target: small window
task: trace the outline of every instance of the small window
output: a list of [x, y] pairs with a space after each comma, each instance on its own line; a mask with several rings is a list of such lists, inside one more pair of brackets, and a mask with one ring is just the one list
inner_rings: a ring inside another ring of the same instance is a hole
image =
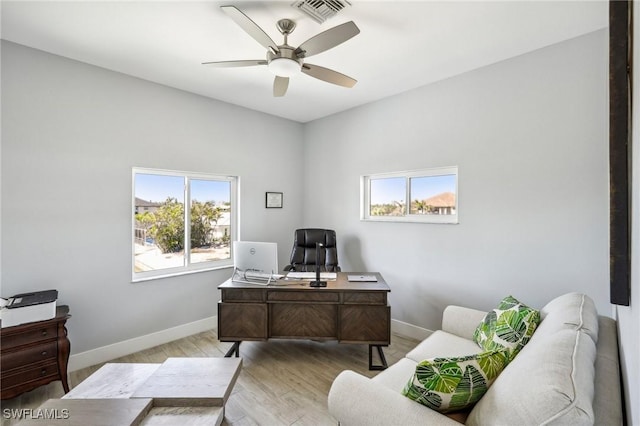
[[371, 202], [368, 209], [371, 216], [389, 216], [400, 217], [406, 215], [405, 201], [406, 195], [406, 179], [403, 177], [389, 177], [387, 178], [371, 178], [370, 185]]
[[133, 280], [135, 281], [232, 266], [231, 245], [237, 234], [237, 177], [183, 173], [179, 172], [133, 168]]
[[457, 182], [458, 172], [457, 167], [447, 167], [403, 172], [369, 175], [361, 177], [361, 219], [368, 221], [391, 221], [437, 223], [458, 223], [458, 211]]

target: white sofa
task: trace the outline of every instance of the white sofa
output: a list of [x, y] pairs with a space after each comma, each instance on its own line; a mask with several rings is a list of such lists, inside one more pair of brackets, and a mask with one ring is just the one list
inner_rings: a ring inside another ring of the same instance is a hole
[[371, 379], [351, 371], [344, 371], [334, 380], [328, 396], [329, 411], [342, 426], [359, 425], [459, 425], [461, 421], [469, 425], [621, 425], [623, 421], [622, 410], [616, 323], [611, 318], [599, 316], [592, 300], [584, 294], [570, 293], [553, 300], [540, 310], [541, 321], [530, 341], [500, 374], [487, 392], [469, 412], [460, 417], [441, 414], [402, 395], [401, 391], [412, 376], [418, 362], [428, 358], [447, 356], [462, 356], [482, 352], [472, 339], [474, 331], [487, 312], [456, 306], [448, 306], [443, 313], [442, 330], [435, 331], [399, 361]]

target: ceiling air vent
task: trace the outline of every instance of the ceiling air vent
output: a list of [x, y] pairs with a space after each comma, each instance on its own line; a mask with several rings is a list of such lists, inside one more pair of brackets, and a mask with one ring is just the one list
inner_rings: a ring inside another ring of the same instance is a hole
[[351, 4], [345, 0], [300, 0], [293, 3], [292, 7], [299, 9], [320, 24], [337, 14], [337, 13]]

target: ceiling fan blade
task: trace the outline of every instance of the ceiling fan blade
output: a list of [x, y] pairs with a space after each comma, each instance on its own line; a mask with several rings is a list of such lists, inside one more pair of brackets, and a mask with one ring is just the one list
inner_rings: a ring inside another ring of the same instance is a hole
[[281, 97], [285, 95], [288, 88], [289, 83], [289, 79], [288, 77], [284, 77], [276, 76], [274, 81], [273, 90], [273, 96], [276, 97]]
[[349, 21], [349, 22], [339, 25], [314, 36], [301, 44], [295, 51], [296, 55], [299, 57], [308, 57], [322, 52], [332, 48], [346, 41], [360, 33], [359, 29], [353, 21]]
[[267, 65], [267, 60], [235, 60], [233, 61], [223, 61], [205, 62], [201, 64], [203, 65], [222, 68], [227, 67], [243, 67], [263, 65]]
[[274, 53], [278, 51], [277, 44], [253, 21], [246, 15], [234, 6], [221, 6], [221, 9], [228, 15], [247, 33], [267, 49], [271, 49]]
[[302, 67], [302, 72], [313, 77], [323, 81], [331, 83], [337, 85], [349, 88], [353, 87], [357, 82], [357, 80], [335, 71], [330, 69], [315, 65], [305, 63]]

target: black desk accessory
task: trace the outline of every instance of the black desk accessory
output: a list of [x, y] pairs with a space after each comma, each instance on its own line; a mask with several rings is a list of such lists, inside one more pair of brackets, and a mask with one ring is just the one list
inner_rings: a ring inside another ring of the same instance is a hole
[[324, 287], [328, 286], [326, 281], [321, 281], [320, 278], [320, 258], [321, 260], [320, 254], [321, 250], [324, 246], [324, 245], [320, 243], [316, 243], [316, 266], [315, 264], [316, 270], [316, 280], [309, 283], [310, 287]]

